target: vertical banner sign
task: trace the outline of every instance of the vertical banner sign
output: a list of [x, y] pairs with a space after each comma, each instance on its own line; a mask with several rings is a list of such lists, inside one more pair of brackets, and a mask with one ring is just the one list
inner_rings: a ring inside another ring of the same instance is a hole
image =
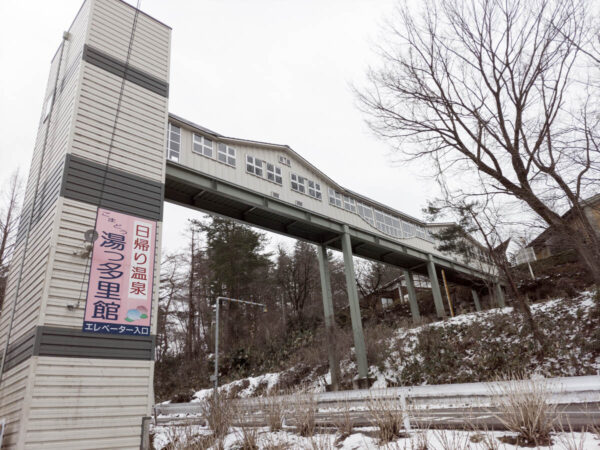
[[97, 234], [93, 249], [83, 327], [83, 331], [87, 332], [134, 335], [149, 335], [153, 284], [156, 226], [156, 222], [99, 208], [95, 229]]

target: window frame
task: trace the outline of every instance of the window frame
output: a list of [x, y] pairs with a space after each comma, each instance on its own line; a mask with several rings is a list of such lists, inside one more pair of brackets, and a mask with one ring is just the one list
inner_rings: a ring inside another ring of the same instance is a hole
[[[181, 127], [173, 124], [174, 123], [169, 122], [168, 130], [167, 145], [167, 159], [171, 161], [179, 163], [180, 160], [182, 139], [181, 138]], [[177, 134], [178, 140], [176, 141], [172, 139], [173, 128], [177, 128]], [[178, 145], [177, 151], [172, 148], [172, 142]], [[173, 155], [176, 154], [176, 156]]]
[[[272, 163], [266, 162], [266, 172], [267, 176], [266, 177], [267, 181], [269, 181], [279, 185], [282, 186], [283, 182], [282, 172], [281, 168]], [[271, 175], [273, 179], [270, 178]], [[271, 169], [269, 167], [270, 165]]]
[[[196, 133], [193, 133], [192, 142], [192, 152], [211, 159], [214, 159], [215, 150], [214, 145], [214, 140], [206, 138], [207, 137]], [[210, 148], [206, 143], [207, 139], [211, 143]], [[210, 155], [204, 153], [209, 149], [210, 151]], [[198, 137], [199, 142], [196, 141]], [[199, 150], [195, 147], [198, 146]]]
[[264, 176], [265, 166], [266, 162], [265, 161], [248, 154], [246, 156], [246, 172], [253, 175], [261, 178], [265, 178]]
[[[236, 148], [230, 146], [222, 142], [218, 142], [217, 149], [217, 156], [216, 160], [221, 163], [234, 168], [236, 167], [237, 157], [237, 152]], [[224, 160], [220, 159], [221, 155], [224, 155]]]

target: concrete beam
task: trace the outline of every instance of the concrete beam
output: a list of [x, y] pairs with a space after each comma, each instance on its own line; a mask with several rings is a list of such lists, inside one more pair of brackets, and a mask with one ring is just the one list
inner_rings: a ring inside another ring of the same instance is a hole
[[321, 282], [322, 297], [327, 340], [329, 365], [331, 380], [331, 389], [335, 391], [339, 390], [340, 374], [339, 362], [336, 350], [335, 339], [335, 324], [331, 285], [327, 254], [327, 249], [325, 245], [316, 246], [319, 265]]
[[416, 292], [414, 284], [414, 280], [412, 272], [404, 269], [404, 278], [406, 282], [408, 294], [410, 308], [413, 321], [416, 324], [420, 323], [421, 319], [417, 299]]
[[352, 256], [352, 249], [350, 235], [348, 232], [348, 227], [344, 224], [344, 232], [342, 236], [342, 246], [346, 283], [353, 331], [355, 351], [359, 375], [359, 387], [368, 387], [368, 366], [366, 354], [366, 349], [362, 324], [359, 301], [358, 293], [356, 284], [354, 266]]
[[446, 314], [444, 306], [438, 279], [434, 262], [431, 254], [428, 254], [427, 268], [432, 290], [436, 312], [438, 318], [445, 318]]

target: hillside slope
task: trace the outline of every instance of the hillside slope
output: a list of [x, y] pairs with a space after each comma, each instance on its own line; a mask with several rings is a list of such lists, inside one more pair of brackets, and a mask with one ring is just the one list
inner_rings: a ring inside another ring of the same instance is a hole
[[[398, 328], [392, 335], [377, 342], [373, 351], [377, 354], [377, 363], [369, 367], [376, 388], [406, 385], [439, 384], [487, 381], [508, 377], [515, 374], [536, 374], [546, 377], [589, 375], [600, 373], [600, 317], [591, 292], [584, 292], [571, 299], [560, 298], [532, 305], [534, 317], [545, 336], [546, 344], [542, 354], [537, 350], [531, 332], [521, 316], [510, 307], [462, 315], [457, 317], [412, 328]], [[328, 376], [322, 374], [322, 368], [297, 365], [285, 371], [241, 379], [221, 386], [221, 392], [231, 398], [251, 397], [277, 391], [301, 388], [317, 392], [324, 391]], [[345, 355], [341, 362], [342, 374], [347, 386], [356, 369], [351, 355]], [[194, 393], [194, 401], [199, 401], [211, 393], [209, 388]]]

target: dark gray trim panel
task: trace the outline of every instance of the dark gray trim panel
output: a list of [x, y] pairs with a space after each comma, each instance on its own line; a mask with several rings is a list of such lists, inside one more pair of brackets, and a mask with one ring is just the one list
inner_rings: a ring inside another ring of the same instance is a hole
[[83, 60], [98, 67], [135, 84], [151, 91], [163, 97], [168, 97], [169, 91], [169, 83], [162, 80], [141, 70], [135, 68], [95, 48], [85, 44], [83, 54]]
[[86, 333], [79, 330], [44, 326], [39, 326], [9, 345], [4, 373], [33, 356], [70, 357], [106, 359], [145, 360], [154, 360], [155, 336], [135, 336]]
[[[27, 229], [30, 223], [32, 230], [40, 222], [48, 211], [54, 206], [59, 197], [64, 169], [63, 165], [65, 161], [60, 161], [44, 179], [40, 181], [36, 197], [26, 202], [22, 209], [16, 240], [16, 245], [25, 237]], [[32, 205], [34, 208], [33, 212], [31, 211]]]
[[65, 163], [65, 169], [61, 191], [63, 197], [110, 209], [116, 211], [151, 220], [162, 220], [164, 189], [163, 184], [155, 181], [97, 163], [78, 156], [68, 154]]
[[89, 333], [78, 330], [54, 327], [42, 326], [39, 334], [39, 339], [35, 347], [34, 355], [39, 356], [72, 357], [78, 357], [108, 359], [147, 360], [154, 360], [154, 336], [135, 336]]
[[10, 343], [7, 351], [6, 362], [3, 370], [6, 372], [21, 363], [25, 361], [32, 356], [33, 357], [36, 338], [36, 328], [18, 339], [14, 342]]

